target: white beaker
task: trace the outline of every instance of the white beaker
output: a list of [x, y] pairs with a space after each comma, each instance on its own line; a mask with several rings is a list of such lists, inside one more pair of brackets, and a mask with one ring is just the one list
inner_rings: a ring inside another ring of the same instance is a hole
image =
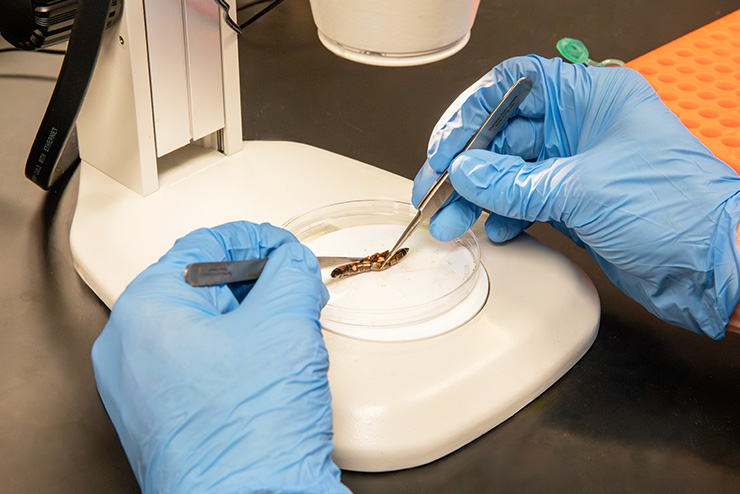
[[319, 39], [329, 50], [342, 57], [365, 64], [388, 66], [405, 66], [429, 63], [448, 57], [460, 50], [467, 44], [480, 0], [310, 0], [313, 17], [318, 30]]

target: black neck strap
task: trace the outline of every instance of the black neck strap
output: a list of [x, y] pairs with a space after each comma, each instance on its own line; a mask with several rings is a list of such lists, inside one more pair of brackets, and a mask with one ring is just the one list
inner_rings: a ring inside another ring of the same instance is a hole
[[60, 157], [72, 130], [91, 79], [99, 52], [111, 5], [115, 0], [82, 0], [78, 6], [65, 57], [48, 106], [30, 151], [25, 170], [25, 176], [47, 191], [54, 182], [64, 171], [59, 167]]

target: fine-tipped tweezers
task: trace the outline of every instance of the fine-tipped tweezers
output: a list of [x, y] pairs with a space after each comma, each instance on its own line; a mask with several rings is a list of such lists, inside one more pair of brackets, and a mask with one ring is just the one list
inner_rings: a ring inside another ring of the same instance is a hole
[[[518, 80], [507, 92], [499, 103], [483, 124], [458, 154], [473, 149], [486, 149], [529, 93], [532, 87], [532, 81], [524, 77]], [[390, 258], [407, 240], [418, 226], [424, 221], [428, 219], [443, 206], [454, 190], [448, 179], [448, 171], [444, 171], [424, 196], [419, 203], [417, 213], [403, 232], [387, 257]]]

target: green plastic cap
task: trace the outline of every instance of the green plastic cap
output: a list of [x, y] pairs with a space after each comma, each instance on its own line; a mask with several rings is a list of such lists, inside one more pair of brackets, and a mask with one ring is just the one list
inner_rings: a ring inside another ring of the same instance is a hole
[[556, 46], [558, 50], [564, 58], [573, 63], [581, 63], [586, 64], [589, 59], [589, 53], [584, 43], [579, 40], [570, 38], [563, 38], [558, 41]]

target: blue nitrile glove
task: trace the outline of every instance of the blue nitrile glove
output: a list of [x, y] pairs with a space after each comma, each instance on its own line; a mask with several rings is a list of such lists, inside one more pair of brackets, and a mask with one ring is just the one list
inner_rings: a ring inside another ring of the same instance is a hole
[[[497, 243], [515, 237], [534, 221], [548, 221], [590, 252], [616, 286], [667, 322], [719, 339], [740, 297], [738, 273], [740, 263], [735, 238], [740, 211], [740, 179], [730, 167], [713, 156], [663, 104], [652, 88], [638, 73], [630, 69], [588, 67], [530, 56], [506, 60], [465, 92], [449, 108], [435, 128], [430, 141], [428, 159], [415, 179], [413, 199], [416, 204], [439, 174], [449, 166], [451, 183], [461, 196], [437, 213], [431, 224], [431, 234], [442, 241], [458, 237], [471, 226], [484, 207], [492, 212], [486, 223], [487, 235]], [[471, 150], [452, 160], [514, 82], [525, 75], [535, 84], [516, 115], [495, 139], [490, 150]]]
[[[179, 240], [163, 258], [139, 275], [117, 300], [106, 327], [93, 346], [92, 357], [99, 391], [144, 493], [244, 493], [253, 492], [298, 493], [349, 493], [340, 482], [340, 471], [332, 461], [332, 417], [327, 377], [328, 357], [320, 331], [319, 312], [329, 298], [315, 256], [286, 231], [272, 226], [238, 222], [196, 231]], [[184, 268], [191, 262], [252, 259], [269, 256], [265, 270], [240, 304], [228, 286], [191, 288], [184, 280]]]

